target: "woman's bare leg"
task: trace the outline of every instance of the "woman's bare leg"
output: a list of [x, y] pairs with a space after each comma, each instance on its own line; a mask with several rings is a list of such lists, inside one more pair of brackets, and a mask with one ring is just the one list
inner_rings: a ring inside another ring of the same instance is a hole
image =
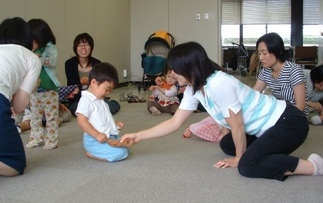
[[1, 162], [0, 163], [0, 175], [5, 176], [15, 176], [19, 175], [19, 172], [14, 169], [11, 167]]

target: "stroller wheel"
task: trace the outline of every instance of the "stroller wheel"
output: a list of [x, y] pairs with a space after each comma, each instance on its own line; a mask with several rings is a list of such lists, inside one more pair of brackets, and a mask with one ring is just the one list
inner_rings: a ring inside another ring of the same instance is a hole
[[241, 75], [244, 76], [248, 75], [247, 74], [247, 72], [243, 70], [242, 72], [241, 70]]

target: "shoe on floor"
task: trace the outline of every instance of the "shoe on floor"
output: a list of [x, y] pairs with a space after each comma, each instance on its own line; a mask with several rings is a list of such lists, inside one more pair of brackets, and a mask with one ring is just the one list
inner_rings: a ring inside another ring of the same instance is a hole
[[153, 116], [156, 116], [161, 115], [161, 112], [155, 107], [150, 107], [149, 109]]
[[33, 140], [29, 142], [25, 145], [27, 149], [28, 148], [33, 148], [41, 146], [42, 145], [41, 141], [40, 143], [37, 143], [37, 142]]
[[309, 161], [313, 164], [314, 168], [314, 172], [313, 175], [323, 175], [323, 158], [317, 154], [314, 154], [314, 153], [309, 156], [308, 161]]
[[17, 129], [20, 135], [22, 132], [22, 131], [20, 127], [21, 126], [16, 125]]
[[58, 145], [56, 144], [46, 143], [43, 148], [43, 149], [48, 150], [50, 150], [58, 148]]
[[310, 121], [312, 123], [310, 124], [317, 125], [322, 125], [322, 121], [320, 117], [316, 115], [316, 116], [311, 117]]

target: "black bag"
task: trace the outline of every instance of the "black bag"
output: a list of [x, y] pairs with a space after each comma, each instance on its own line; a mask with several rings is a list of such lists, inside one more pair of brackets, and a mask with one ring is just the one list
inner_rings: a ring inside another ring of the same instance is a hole
[[108, 97], [104, 98], [104, 101], [108, 104], [111, 114], [113, 114], [117, 113], [120, 109], [121, 107], [119, 103], [115, 100], [111, 100], [109, 99], [111, 98]]

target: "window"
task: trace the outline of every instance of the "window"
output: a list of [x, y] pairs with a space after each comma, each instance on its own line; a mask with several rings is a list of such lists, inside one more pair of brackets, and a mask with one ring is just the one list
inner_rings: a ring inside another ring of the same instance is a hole
[[319, 0], [303, 0], [303, 45], [309, 46], [312, 45], [318, 45], [320, 33], [319, 12], [319, 7], [320, 3]]
[[[283, 39], [286, 46], [290, 46], [291, 20], [291, 0], [222, 0], [222, 24], [221, 28], [222, 40], [222, 46], [232, 46], [231, 42], [240, 43], [240, 36], [244, 37], [242, 40], [245, 46], [255, 46], [257, 39], [265, 33], [274, 32], [278, 33]], [[320, 0], [303, 0], [303, 45], [317, 45], [319, 40], [320, 33], [319, 14]], [[242, 32], [240, 35], [240, 25], [242, 28]]]
[[222, 46], [232, 46], [232, 42], [237, 43], [241, 42], [240, 41], [240, 1], [223, 1], [222, 4], [222, 24], [221, 28], [222, 42]]

